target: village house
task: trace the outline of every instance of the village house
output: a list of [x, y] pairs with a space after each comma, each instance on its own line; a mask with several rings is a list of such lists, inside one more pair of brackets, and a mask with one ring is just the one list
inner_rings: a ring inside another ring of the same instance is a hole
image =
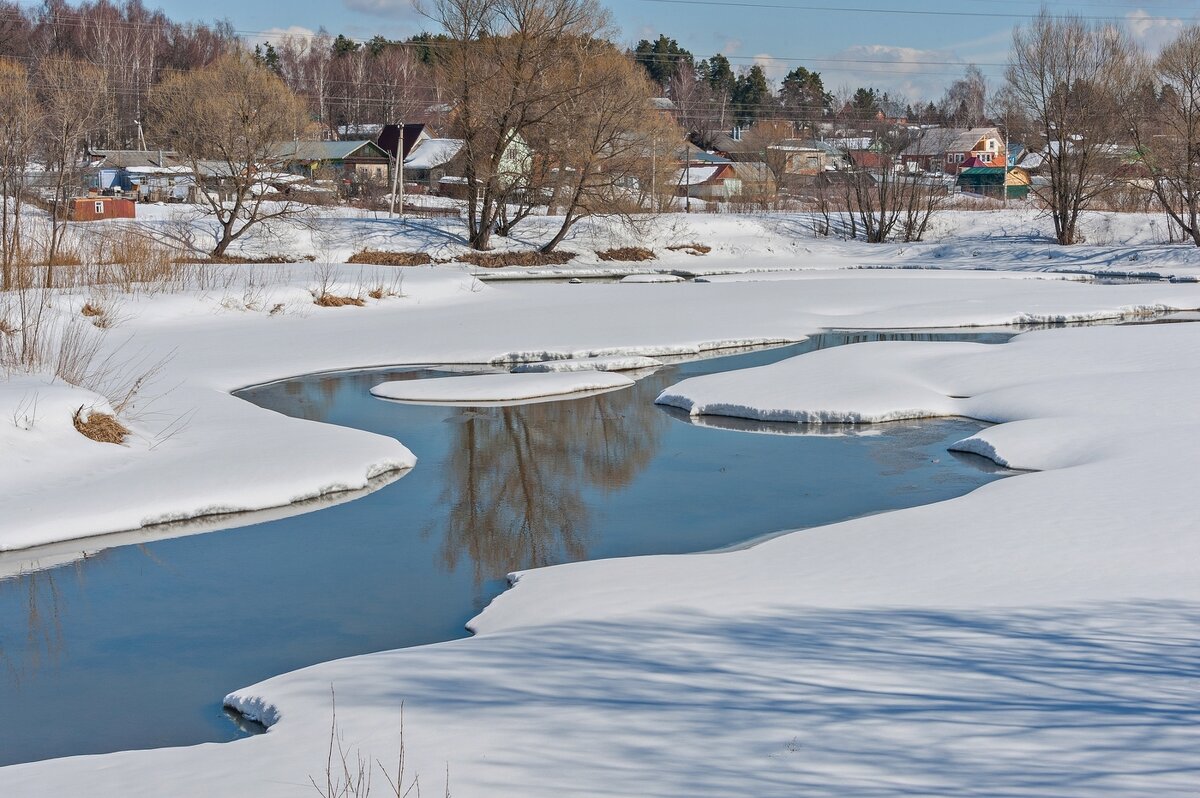
[[968, 161], [974, 157], [984, 167], [1001, 167], [1008, 162], [1004, 138], [997, 127], [979, 127], [975, 128], [931, 128], [922, 132], [915, 141], [902, 151], [902, 160], [908, 171], [940, 172], [946, 174], [956, 175], [965, 169]]
[[296, 141], [283, 143], [276, 146], [271, 158], [285, 162], [288, 172], [308, 178], [333, 177], [351, 183], [369, 181], [386, 182], [390, 176], [391, 156], [374, 141], [366, 140], [352, 141]]
[[125, 196], [140, 202], [193, 201], [195, 197], [195, 180], [190, 168], [179, 160], [174, 152], [166, 150], [93, 150], [88, 151], [89, 166], [86, 172], [86, 186], [91, 193], [109, 196]]
[[412, 152], [403, 161], [403, 176], [406, 184], [412, 183], [429, 193], [441, 193], [444, 188], [452, 194], [457, 193], [455, 189], [447, 187], [458, 185], [461, 180], [461, 154], [465, 145], [464, 140], [449, 138], [426, 138], [414, 146]]

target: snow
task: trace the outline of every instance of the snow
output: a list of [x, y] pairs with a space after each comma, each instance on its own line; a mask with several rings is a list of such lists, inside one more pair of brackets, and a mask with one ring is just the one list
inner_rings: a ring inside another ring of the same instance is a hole
[[432, 169], [444, 165], [453, 159], [463, 147], [465, 143], [462, 139], [435, 139], [431, 138], [423, 141], [403, 162], [406, 169]]
[[661, 360], [639, 356], [624, 357], [620, 356], [605, 357], [577, 358], [522, 364], [513, 368], [513, 373], [569, 372], [593, 370], [604, 371], [626, 371], [657, 368], [664, 364]]
[[635, 382], [625, 376], [594, 370], [571, 372], [491, 374], [387, 382], [371, 387], [371, 393], [380, 398], [422, 403], [452, 403], [503, 402], [563, 396], [585, 392], [613, 390], [632, 386]]
[[685, 185], [689, 186], [702, 184], [714, 177], [723, 167], [721, 166], [694, 166], [687, 169], [682, 169], [678, 170], [672, 180], [672, 183], [679, 185]]
[[[733, 413], [757, 430], [766, 418], [823, 423], [962, 414], [997, 423], [954, 446], [1031, 473], [990, 484], [960, 499], [784, 535], [739, 551], [576, 563], [512, 575], [514, 585], [471, 621], [476, 638], [325, 663], [233, 691], [226, 702], [272, 725], [267, 734], [231, 743], [81, 757], [0, 768], [1, 795], [202, 796], [238, 787], [265, 797], [302, 794], [324, 776], [334, 690], [341, 740], [368, 761], [395, 762], [403, 701], [406, 767], [435, 792], [447, 767], [454, 796], [676, 795], [1193, 795], [1200, 776], [1200, 726], [1193, 722], [1200, 611], [1200, 554], [1192, 487], [1200, 435], [1200, 326], [1163, 325], [1052, 330], [1025, 334], [1008, 344], [874, 343], [817, 351], [768, 367], [683, 381], [661, 397], [689, 413]], [[659, 266], [747, 276], [666, 286], [485, 284], [456, 266], [408, 268], [311, 264], [202, 270], [180, 291], [96, 295], [121, 311], [100, 349], [135, 374], [146, 364], [163, 364], [127, 419], [135, 435], [122, 446], [93, 443], [75, 432], [69, 415], [80, 406], [110, 409], [106, 387], [75, 388], [41, 374], [0, 377], [0, 550], [37, 546], [48, 565], [129, 537], [91, 537], [152, 523], [368, 489], [415, 461], [401, 441], [281, 416], [231, 396], [238, 387], [300, 373], [395, 364], [509, 364], [695, 355], [728, 347], [799, 340], [822, 329], [936, 327], [1098, 319], [1200, 307], [1200, 284], [1110, 285], [1041, 277], [1050, 268], [1115, 273], [1134, 263], [1182, 278], [1200, 274], [1196, 249], [1162, 243], [1148, 216], [1089, 216], [1088, 245], [1061, 250], [1044, 240], [1045, 222], [1030, 211], [946, 213], [925, 244], [876, 247], [813, 237], [795, 215], [660, 217], [633, 240], [640, 245], [708, 244], [710, 256], [663, 252]], [[332, 215], [277, 239], [248, 237], [245, 251], [278, 245], [332, 259], [364, 246], [453, 254], [463, 247], [451, 220], [406, 224]], [[580, 250], [625, 244], [634, 234], [588, 222], [567, 245]], [[381, 284], [395, 289], [361, 307], [317, 308], [314, 291], [359, 296]], [[70, 320], [91, 291], [50, 295], [47, 314]], [[598, 371], [508, 375], [523, 378], [624, 378]], [[137, 224], [175, 224], [177, 209], [164, 206]], [[129, 697], [154, 722], [152, 695]], [[1020, 274], [972, 271], [979, 264], [1021, 270]], [[897, 272], [858, 268], [880, 264], [914, 267]]]
[[[112, 446], [84, 456], [86, 440], [63, 439], [64, 447], [44, 446], [33, 436], [14, 437], [0, 465], [0, 479], [7, 488], [0, 517], [0, 550], [23, 548], [219, 513], [264, 509], [339, 491], [362, 489], [382, 473], [413, 465], [413, 454], [392, 438], [279, 416], [248, 405], [229, 393], [241, 387], [302, 373], [403, 364], [514, 364], [575, 358], [692, 356], [724, 348], [797, 341], [820, 329], [949, 326], [1108, 318], [1163, 310], [1200, 308], [1200, 285], [1157, 284], [1102, 286], [1055, 280], [1001, 279], [994, 273], [918, 271], [805, 271], [785, 281], [629, 286], [619, 285], [484, 284], [457, 268], [315, 264], [224, 266], [195, 274], [200, 286], [171, 293], [135, 293], [118, 299], [66, 292], [53, 296], [52, 309], [61, 319], [78, 319], [79, 307], [90, 297], [112, 308], [120, 323], [101, 335], [101, 353], [133, 375], [148, 364], [162, 364], [128, 419], [135, 436], [124, 446]], [[390, 290], [381, 300], [366, 298], [364, 307], [318, 307], [312, 303], [315, 291], [362, 297], [380, 285]], [[0, 380], [0, 420], [7, 420], [32, 390], [26, 385]]]
[[786, 535], [741, 551], [577, 563], [526, 572], [473, 622], [476, 638], [324, 663], [233, 692], [226, 702], [272, 725], [268, 734], [232, 743], [74, 758], [0, 769], [0, 793], [205, 796], [234, 781], [259, 795], [290, 795], [323, 774], [333, 687], [340, 734], [350, 752], [391, 764], [398, 748], [400, 702], [404, 702], [406, 769], [437, 789], [448, 766], [452, 794], [469, 798], [519, 790], [522, 795], [966, 795], [1191, 795], [1199, 772], [1200, 727], [1191, 722], [1200, 616], [1200, 537], [1195, 531], [1190, 485], [1200, 433], [1200, 368], [1200, 329], [1193, 324], [1053, 330], [1024, 335], [1005, 345], [871, 343], [811, 353], [747, 376], [737, 403], [748, 408], [775, 408], [765, 390], [783, 381], [797, 398], [788, 408], [845, 416], [846, 384], [874, 382], [874, 412], [884, 416], [914, 406], [943, 412], [935, 397], [968, 396], [972, 412], [1001, 422], [972, 438], [1010, 463], [1043, 470], [996, 482], [959, 499]]
[[677, 275], [657, 273], [653, 274], [633, 274], [624, 276], [620, 282], [625, 283], [664, 283], [681, 282], [685, 279]]

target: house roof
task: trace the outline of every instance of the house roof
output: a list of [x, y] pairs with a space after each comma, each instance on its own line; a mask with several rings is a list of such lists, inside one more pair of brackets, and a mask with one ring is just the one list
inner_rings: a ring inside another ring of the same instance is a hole
[[678, 185], [685, 186], [700, 185], [712, 179], [723, 169], [726, 164], [721, 165], [692, 167], [686, 170], [682, 169], [677, 172], [674, 182]]
[[770, 182], [774, 179], [773, 174], [765, 162], [738, 162], [733, 165], [733, 169], [736, 176], [746, 182], [761, 183], [766, 183]]
[[711, 152], [708, 152], [689, 143], [686, 148], [686, 154], [688, 162], [696, 162], [708, 164], [727, 164], [732, 162], [729, 159]]
[[88, 153], [100, 162], [92, 165], [107, 168], [154, 167], [171, 166], [175, 160], [175, 152], [168, 150], [107, 150], [93, 149]]
[[333, 161], [356, 157], [389, 158], [387, 153], [371, 140], [353, 140], [349, 141], [297, 141], [278, 144], [273, 149], [273, 154], [278, 157], [299, 161]]
[[431, 138], [431, 132], [424, 123], [405, 123], [402, 130], [400, 125], [387, 125], [383, 126], [376, 140], [379, 146], [386, 151], [394, 158], [396, 154], [398, 141], [402, 138], [404, 158], [408, 157], [420, 141]]
[[974, 176], [1000, 176], [1005, 174], [1007, 170], [1003, 167], [987, 167], [977, 166], [965, 169], [960, 172], [960, 177], [965, 176], [969, 177]]
[[923, 131], [917, 139], [903, 151], [903, 155], [913, 157], [941, 157], [947, 153], [968, 152], [983, 138], [1000, 138], [999, 130], [994, 127], [980, 127], [976, 128], [931, 128]]
[[446, 139], [431, 138], [423, 141], [416, 148], [404, 161], [404, 168], [409, 169], [431, 169], [444, 165], [452, 160], [463, 149], [465, 142], [461, 139]]

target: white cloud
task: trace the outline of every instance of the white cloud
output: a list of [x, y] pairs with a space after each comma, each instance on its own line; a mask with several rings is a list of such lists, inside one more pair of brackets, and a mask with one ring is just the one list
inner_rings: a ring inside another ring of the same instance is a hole
[[821, 72], [827, 90], [854, 89], [858, 87], [872, 87], [914, 103], [939, 99], [952, 81], [960, 77], [968, 62], [951, 53], [939, 50], [930, 50], [884, 45], [858, 45], [846, 49], [830, 57], [830, 61], [814, 63], [813, 67]]
[[767, 53], [760, 53], [754, 55], [752, 59], [754, 64], [758, 65], [762, 68], [768, 79], [773, 82], [777, 87], [782, 78], [792, 69], [792, 65], [789, 61], [780, 60]]
[[417, 15], [413, 5], [413, 0], [342, 0], [343, 6], [350, 10], [375, 16], [396, 19], [414, 19]]
[[1140, 7], [1126, 16], [1126, 26], [1134, 40], [1144, 48], [1152, 55], [1157, 53], [1167, 44], [1174, 39], [1183, 28], [1184, 24], [1183, 19], [1165, 19], [1160, 16], [1152, 15]]

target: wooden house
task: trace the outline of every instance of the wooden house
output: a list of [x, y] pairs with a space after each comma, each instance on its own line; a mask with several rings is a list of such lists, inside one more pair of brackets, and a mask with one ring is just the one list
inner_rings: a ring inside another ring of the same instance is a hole
[[132, 219], [136, 217], [136, 204], [132, 199], [110, 196], [93, 196], [84, 198], [76, 198], [72, 200], [71, 217], [74, 221], [83, 222], [98, 221], [108, 219]]
[[946, 174], [957, 174], [970, 167], [967, 163], [975, 158], [983, 168], [1002, 167], [1008, 162], [1004, 139], [998, 128], [991, 127], [973, 128], [933, 128], [923, 131], [902, 153], [902, 162], [909, 171], [940, 172]]

